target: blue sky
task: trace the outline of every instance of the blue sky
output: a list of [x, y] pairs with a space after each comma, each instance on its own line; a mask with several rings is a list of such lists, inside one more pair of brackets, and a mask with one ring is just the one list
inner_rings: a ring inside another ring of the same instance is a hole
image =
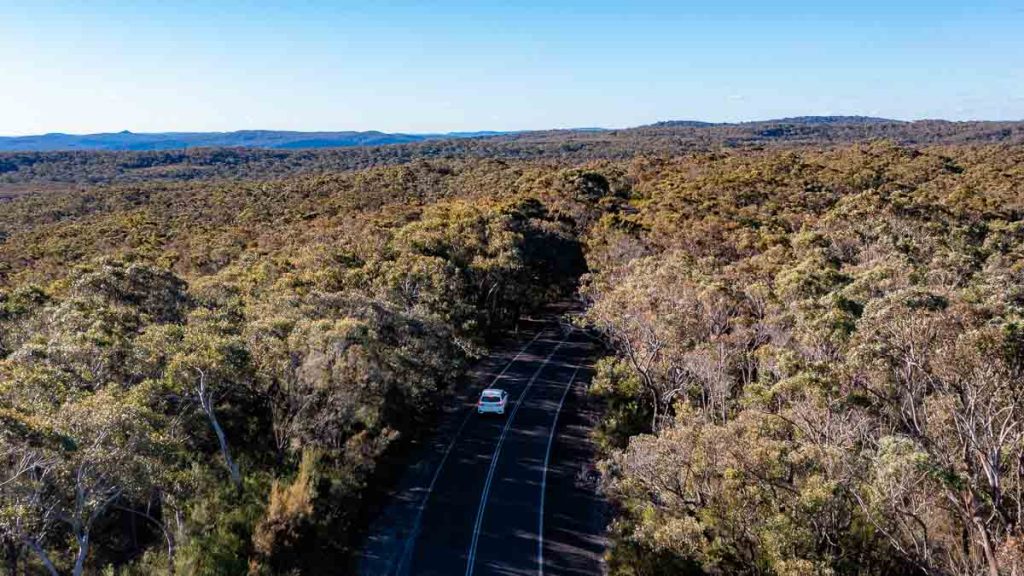
[[271, 129], [427, 132], [461, 130], [502, 130], [592, 126], [621, 127], [672, 119], [731, 121], [814, 114], [865, 114], [899, 118], [1024, 119], [1024, 1], [802, 1], [739, 0], [462, 2], [345, 1], [91, 1], [0, 0], [0, 135], [67, 132]]

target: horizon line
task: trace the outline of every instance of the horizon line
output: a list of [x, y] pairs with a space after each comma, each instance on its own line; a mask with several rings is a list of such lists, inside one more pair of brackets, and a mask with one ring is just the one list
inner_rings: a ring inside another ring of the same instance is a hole
[[78, 137], [120, 135], [154, 136], [178, 134], [232, 134], [250, 132], [312, 134], [336, 134], [340, 133], [363, 134], [377, 133], [387, 135], [422, 137], [467, 134], [517, 134], [535, 132], [601, 130], [605, 131], [624, 130], [655, 126], [666, 123], [695, 123], [704, 124], [708, 127], [778, 122], [790, 120], [830, 118], [843, 119], [868, 119], [882, 122], [903, 123], [928, 122], [967, 123], [1003, 123], [1024, 122], [1024, 118], [1011, 120], [998, 120], [978, 118], [953, 120], [939, 117], [906, 119], [858, 114], [809, 114], [794, 116], [726, 121], [703, 120], [694, 118], [686, 118], [657, 120], [649, 123], [615, 127], [603, 126], [581, 126], [514, 129], [487, 129], [416, 132], [412, 131], [387, 131], [379, 129], [313, 129], [267, 128], [243, 128], [228, 130], [199, 130], [179, 129], [155, 131], [137, 131], [126, 129], [95, 132], [48, 132], [0, 134], [0, 138], [7, 139], [53, 136], [69, 136]]

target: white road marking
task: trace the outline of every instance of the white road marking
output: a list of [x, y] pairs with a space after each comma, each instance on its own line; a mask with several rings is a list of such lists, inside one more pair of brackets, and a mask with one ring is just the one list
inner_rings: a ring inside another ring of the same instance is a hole
[[577, 365], [564, 390], [555, 415], [551, 428], [547, 445], [543, 469], [541, 487], [541, 494], [539, 510], [538, 541], [538, 550], [537, 554], [538, 568], [538, 575], [543, 576], [544, 572], [544, 555], [543, 551], [544, 529], [544, 515], [546, 495], [546, 484], [553, 441], [557, 427], [559, 415], [562, 409], [565, 400], [576, 379], [576, 377], [581, 367]]
[[[448, 445], [419, 506], [414, 522], [413, 529], [407, 539], [395, 574], [401, 576], [405, 564], [412, 551], [412, 545], [418, 536], [424, 510], [446, 462], [455, 444], [476, 408], [475, 404], [468, 411], [452, 439]], [[498, 375], [493, 378], [487, 387], [491, 387], [497, 382], [531, 345], [535, 343], [548, 328], [543, 328], [509, 361]]]
[[537, 379], [541, 371], [545, 368], [561, 346], [565, 343], [573, 332], [571, 328], [565, 336], [545, 359], [543, 363], [537, 369], [517, 399], [516, 404], [503, 429], [491, 459], [491, 462], [478, 509], [470, 547], [467, 554], [467, 565], [465, 575], [471, 576], [475, 566], [476, 551], [483, 519], [491, 486], [503, 443], [514, 419], [527, 393]]

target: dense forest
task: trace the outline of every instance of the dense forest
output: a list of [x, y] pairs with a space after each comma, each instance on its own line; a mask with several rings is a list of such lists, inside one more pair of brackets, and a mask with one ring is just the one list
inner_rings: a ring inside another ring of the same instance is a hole
[[[382, 453], [429, 423], [430, 411], [469, 360], [480, 354], [489, 336], [524, 312], [571, 290], [583, 267], [570, 201], [560, 213], [531, 196], [516, 194], [517, 181], [555, 177], [497, 165], [421, 165], [290, 181], [178, 188], [159, 185], [28, 196], [5, 205], [0, 280], [0, 405], [5, 460], [0, 531], [8, 571], [78, 573], [110, 564], [132, 573], [318, 573], [345, 560], [363, 491]], [[572, 187], [573, 177], [566, 174], [556, 185]]]
[[629, 203], [633, 212], [607, 216], [587, 234], [591, 274], [584, 286], [591, 322], [618, 352], [602, 361], [593, 391], [607, 398], [608, 414], [598, 434], [605, 449], [607, 491], [620, 506], [611, 565], [616, 574], [1015, 574], [1024, 569], [1021, 547], [1024, 479], [1024, 150], [1005, 148], [916, 150], [883, 143], [817, 152], [695, 156], [634, 169]]
[[359, 531], [367, 490], [379, 480], [381, 459], [430, 426], [432, 412], [471, 361], [522, 314], [573, 294], [587, 305], [580, 321], [608, 344], [590, 391], [605, 411], [597, 430], [603, 489], [616, 507], [607, 566], [613, 574], [1012, 574], [1024, 571], [1024, 152], [1017, 124], [790, 124], [779, 127], [656, 126], [612, 133], [552, 133], [346, 150], [304, 151], [210, 150], [150, 153], [52, 153], [0, 155], [7, 194], [0, 204], [0, 552], [9, 573], [232, 574], [317, 574], [346, 562]]
[[431, 140], [417, 143], [325, 149], [282, 150], [251, 148], [199, 148], [136, 152], [0, 152], [0, 201], [8, 192], [63, 183], [91, 184], [132, 181], [149, 182], [156, 180], [267, 179], [401, 164], [424, 159], [495, 159], [527, 161], [549, 160], [572, 165], [598, 160], [629, 160], [638, 155], [676, 155], [722, 148], [807, 147], [847, 144], [882, 139], [905, 145], [1024, 144], [1024, 122], [952, 122], [933, 120], [910, 122], [858, 117], [806, 117], [734, 124], [712, 124], [697, 122], [664, 122], [648, 126], [617, 130], [560, 130], [515, 133], [485, 137]]

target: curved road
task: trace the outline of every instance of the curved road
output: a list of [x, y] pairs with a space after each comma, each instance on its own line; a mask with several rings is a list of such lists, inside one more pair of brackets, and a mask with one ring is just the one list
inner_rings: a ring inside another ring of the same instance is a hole
[[[601, 556], [604, 550], [605, 508], [586, 472], [593, 452], [587, 435], [595, 417], [586, 400], [585, 387], [591, 376], [594, 346], [586, 334], [549, 320], [538, 324], [531, 337], [489, 357], [479, 365], [470, 383], [443, 416], [435, 434], [413, 454], [412, 463], [371, 528], [359, 559], [359, 573], [366, 576], [448, 575], [589, 575], [602, 573]], [[510, 400], [505, 416], [476, 414], [476, 397], [485, 386], [507, 389]]]

